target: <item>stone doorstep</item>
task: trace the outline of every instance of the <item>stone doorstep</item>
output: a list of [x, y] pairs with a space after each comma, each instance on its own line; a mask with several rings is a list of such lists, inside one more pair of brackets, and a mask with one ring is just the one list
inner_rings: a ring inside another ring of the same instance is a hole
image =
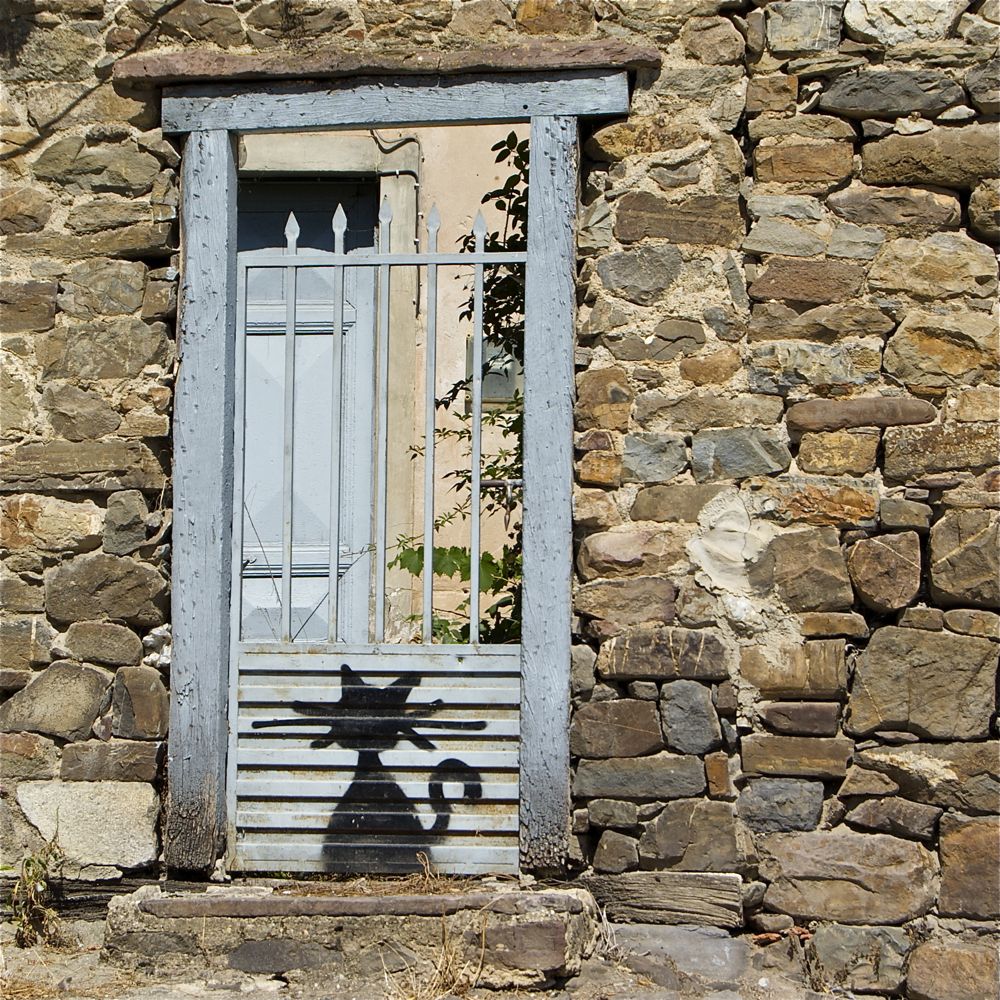
[[382, 972], [431, 975], [447, 949], [455, 955], [454, 968], [478, 971], [478, 985], [492, 988], [548, 988], [578, 974], [598, 941], [598, 909], [589, 893], [581, 889], [535, 892], [520, 890], [439, 895], [343, 896], [331, 895], [284, 895], [268, 886], [230, 887], [197, 892], [165, 893], [157, 886], [146, 886], [133, 893], [116, 897], [109, 903], [103, 958], [118, 967], [172, 972], [195, 968], [277, 974], [303, 969], [328, 970], [358, 977]]

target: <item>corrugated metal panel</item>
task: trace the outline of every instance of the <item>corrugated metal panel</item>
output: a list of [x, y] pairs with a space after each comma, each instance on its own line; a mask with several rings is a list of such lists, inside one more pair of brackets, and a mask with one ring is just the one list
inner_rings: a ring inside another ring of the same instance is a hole
[[411, 652], [353, 651], [348, 656], [329, 653], [241, 653], [234, 738], [236, 765], [234, 797], [236, 849], [232, 867], [241, 870], [392, 872], [417, 870], [420, 852], [441, 872], [517, 871], [518, 858], [519, 647], [485, 647], [474, 653], [455, 653], [440, 647], [406, 647]]

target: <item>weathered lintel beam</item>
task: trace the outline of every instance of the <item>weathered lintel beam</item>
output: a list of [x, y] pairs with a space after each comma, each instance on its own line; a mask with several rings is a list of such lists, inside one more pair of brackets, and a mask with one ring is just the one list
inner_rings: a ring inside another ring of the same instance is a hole
[[162, 104], [162, 128], [168, 133], [223, 129], [236, 132], [285, 131], [319, 128], [520, 121], [542, 116], [588, 116], [621, 115], [628, 113], [627, 72], [590, 70], [570, 73], [497, 74], [489, 76], [440, 76], [401, 79], [374, 78], [316, 84], [296, 82], [246, 85], [204, 84], [165, 89]]

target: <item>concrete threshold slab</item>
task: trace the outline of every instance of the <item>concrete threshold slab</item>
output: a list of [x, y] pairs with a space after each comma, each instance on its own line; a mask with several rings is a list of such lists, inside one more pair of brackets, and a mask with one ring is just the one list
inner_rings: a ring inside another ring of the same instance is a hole
[[434, 895], [339, 895], [329, 892], [283, 891], [277, 886], [212, 887], [202, 892], [168, 893], [155, 885], [112, 899], [108, 911], [103, 958], [119, 967], [161, 973], [213, 969], [280, 975], [299, 970], [362, 977], [397, 975], [414, 981], [450, 978], [449, 988], [474, 985], [496, 989], [553, 987], [576, 975], [597, 944], [600, 918], [592, 897], [584, 889], [479, 891]]

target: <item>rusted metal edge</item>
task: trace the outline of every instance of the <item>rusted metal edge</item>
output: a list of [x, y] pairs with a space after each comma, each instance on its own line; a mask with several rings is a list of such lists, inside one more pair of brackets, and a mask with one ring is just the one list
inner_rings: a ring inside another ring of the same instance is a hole
[[583, 69], [622, 69], [659, 68], [662, 54], [655, 48], [610, 40], [575, 42], [547, 40], [521, 43], [517, 45], [447, 51], [375, 52], [325, 48], [306, 53], [279, 51], [235, 53], [215, 50], [189, 48], [182, 51], [138, 53], [127, 56], [114, 63], [113, 76], [116, 81], [140, 85], [238, 80], [325, 79], [362, 76], [413, 75], [447, 75], [484, 72], [494, 73]]
[[581, 913], [584, 906], [579, 898], [561, 893], [474, 893], [443, 895], [400, 895], [357, 897], [333, 896], [299, 896], [229, 897], [202, 892], [196, 896], [144, 899], [138, 903], [140, 910], [158, 918], [218, 917], [365, 916], [441, 916], [468, 910], [486, 911], [504, 914], [515, 914], [546, 909], [562, 913]]

